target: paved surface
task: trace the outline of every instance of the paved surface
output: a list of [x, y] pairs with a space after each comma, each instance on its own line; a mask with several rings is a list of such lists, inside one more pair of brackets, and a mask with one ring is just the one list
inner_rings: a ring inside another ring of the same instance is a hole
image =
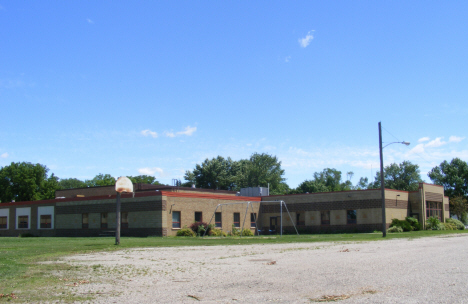
[[98, 294], [93, 303], [258, 303], [266, 302], [289, 303], [310, 303], [325, 298], [338, 300], [342, 303], [468, 303], [468, 234], [439, 237], [355, 243], [324, 243], [236, 246], [219, 246], [139, 249], [116, 252], [74, 256], [65, 261], [82, 267], [85, 283], [73, 288], [84, 294]]

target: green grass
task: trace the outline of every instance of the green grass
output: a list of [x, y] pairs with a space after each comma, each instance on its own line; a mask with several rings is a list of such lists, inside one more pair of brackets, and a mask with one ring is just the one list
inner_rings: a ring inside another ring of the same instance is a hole
[[114, 238], [110, 237], [92, 238], [16, 238], [4, 237], [0, 238], [0, 294], [9, 294], [14, 293], [19, 299], [14, 299], [10, 297], [0, 297], [0, 302], [38, 302], [58, 300], [62, 302], [72, 302], [92, 299], [92, 295], [78, 295], [62, 281], [59, 273], [68, 275], [70, 282], [83, 279], [75, 276], [79, 274], [77, 267], [62, 263], [54, 263], [61, 257], [69, 255], [105, 251], [111, 251], [131, 248], [150, 247], [197, 246], [265, 244], [326, 242], [344, 242], [381, 241], [386, 239], [405, 238], [414, 238], [462, 233], [468, 233], [468, 231], [415, 231], [417, 232], [395, 233], [387, 234], [387, 238], [383, 239], [381, 233], [329, 234], [271, 236], [252, 237], [198, 238], [173, 237], [163, 238], [158, 237], [138, 238], [122, 237], [120, 246], [114, 245]]

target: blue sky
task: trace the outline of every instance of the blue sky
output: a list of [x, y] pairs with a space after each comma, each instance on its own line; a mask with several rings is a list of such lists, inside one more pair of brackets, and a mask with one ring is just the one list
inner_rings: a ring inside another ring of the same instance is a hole
[[354, 171], [353, 184], [362, 176], [373, 177], [379, 165], [378, 122], [382, 121], [384, 142], [409, 141], [411, 146], [395, 144], [384, 149], [384, 163], [410, 161], [419, 165], [423, 179], [430, 182], [426, 172], [443, 161], [457, 157], [468, 161], [466, 130], [468, 83], [467, 1], [203, 1], [34, 1], [0, 1], [0, 104], [2, 109], [0, 135], [0, 166], [23, 161], [44, 164], [56, 175], [62, 178], [90, 179], [99, 173], [108, 173], [114, 176], [148, 174], [167, 184], [205, 159], [220, 156], [236, 159], [247, 158], [254, 152], [276, 154], [286, 172], [287, 182], [292, 188], [325, 168], [335, 168], [343, 172]]

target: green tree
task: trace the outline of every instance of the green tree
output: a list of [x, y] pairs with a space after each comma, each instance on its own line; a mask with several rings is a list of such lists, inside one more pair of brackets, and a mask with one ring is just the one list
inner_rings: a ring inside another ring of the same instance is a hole
[[206, 159], [201, 165], [197, 164], [193, 171], [186, 171], [184, 178], [188, 182], [182, 185], [191, 185], [193, 182], [197, 188], [201, 188], [223, 190], [234, 190], [236, 186], [237, 175], [239, 167], [238, 163], [234, 161], [229, 157], [226, 159], [221, 156], [219, 156], [210, 160]]
[[[420, 173], [419, 166], [408, 161], [404, 161], [399, 164], [393, 163], [388, 166], [384, 167], [384, 176], [385, 188], [399, 190], [410, 191], [414, 191], [418, 189], [420, 183], [424, 181], [421, 178]], [[375, 179], [375, 182], [370, 184], [370, 188], [381, 188], [381, 182], [380, 171], [377, 171]]]
[[326, 185], [319, 181], [313, 180], [306, 180], [300, 184], [299, 185], [296, 189], [295, 193], [310, 193], [325, 192], [329, 192], [329, 188]]
[[436, 184], [444, 187], [445, 194], [451, 198], [458, 196], [468, 196], [468, 164], [464, 161], [458, 158], [454, 158], [450, 163], [443, 161], [440, 165], [433, 168], [428, 174], [429, 178]]
[[342, 184], [341, 179], [341, 171], [331, 168], [326, 168], [321, 172], [315, 172], [314, 175], [314, 181], [318, 183], [320, 183], [326, 186], [330, 192], [337, 191], [342, 191], [345, 187], [343, 186], [348, 186], [349, 188], [349, 183]]
[[449, 202], [450, 204], [450, 213], [456, 215], [459, 220], [460, 220], [465, 217], [468, 211], [468, 206], [466, 197], [462, 196], [455, 196], [457, 197], [450, 198]]
[[49, 168], [41, 164], [34, 164], [27, 162], [12, 163], [8, 166], [2, 167], [0, 170], [0, 202], [9, 202], [13, 200], [20, 201], [30, 201], [48, 199], [53, 199], [55, 196], [55, 190], [59, 189], [58, 179], [54, 174], [48, 175]]
[[155, 177], [154, 176], [144, 175], [140, 175], [138, 176], [128, 176], [128, 177], [132, 182], [133, 183], [140, 183], [157, 185], [161, 185], [161, 183], [157, 181]]
[[105, 174], [99, 173], [101, 174], [96, 175], [93, 179], [85, 181], [86, 185], [86, 186], [90, 187], [105, 186], [115, 185], [116, 179], [109, 174]]
[[284, 171], [281, 167], [281, 161], [278, 161], [277, 157], [264, 153], [261, 154], [257, 153], [251, 155], [250, 160], [242, 160], [239, 162], [237, 184], [241, 187], [266, 187], [269, 185], [271, 193], [280, 192], [285, 190], [284, 184], [285, 180], [284, 175]]
[[69, 178], [65, 179], [60, 179], [58, 183], [60, 189], [69, 189], [82, 188], [87, 187], [86, 183], [84, 181], [74, 178]]
[[368, 179], [367, 177], [361, 177], [359, 181], [354, 188], [356, 190], [363, 190], [367, 189], [369, 184]]

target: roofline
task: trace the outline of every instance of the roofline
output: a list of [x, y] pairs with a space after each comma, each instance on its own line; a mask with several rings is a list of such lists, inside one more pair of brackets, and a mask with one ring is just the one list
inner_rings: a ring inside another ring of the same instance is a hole
[[423, 182], [418, 184], [421, 184], [419, 185], [425, 184], [423, 185], [435, 186], [444, 188], [444, 186], [435, 184], [431, 184]]
[[226, 200], [247, 201], [261, 201], [261, 197], [254, 197], [236, 196], [218, 195], [214, 195], [198, 193], [191, 193], [177, 192], [163, 191], [159, 191], [161, 192], [163, 196], [174, 197], [183, 197], [202, 198], [211, 199]]

